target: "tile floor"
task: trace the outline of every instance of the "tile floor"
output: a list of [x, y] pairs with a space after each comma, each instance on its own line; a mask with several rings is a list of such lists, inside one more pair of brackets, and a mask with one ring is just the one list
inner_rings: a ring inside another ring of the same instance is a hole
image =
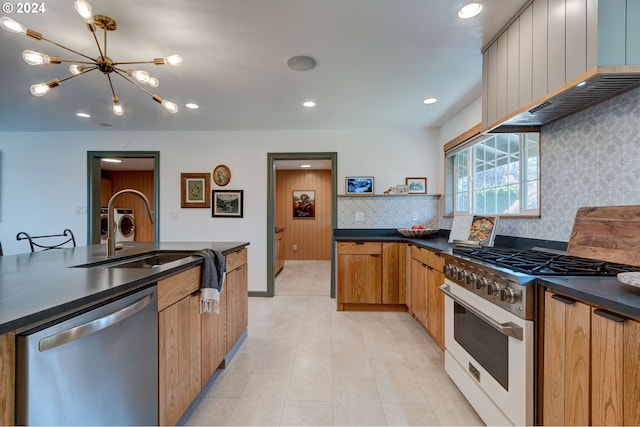
[[481, 420], [444, 372], [442, 352], [421, 327], [407, 313], [387, 312], [337, 312], [335, 299], [329, 298], [330, 263], [322, 261], [288, 261], [276, 281], [274, 298], [249, 298], [249, 321], [248, 336], [230, 363], [202, 393], [198, 402], [194, 404], [185, 420], [186, 425], [427, 425], [483, 425]]

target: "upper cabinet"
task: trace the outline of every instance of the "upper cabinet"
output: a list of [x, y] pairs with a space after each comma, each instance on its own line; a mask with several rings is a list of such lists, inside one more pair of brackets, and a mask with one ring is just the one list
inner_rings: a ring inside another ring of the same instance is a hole
[[[637, 22], [640, 17], [640, 0], [535, 0], [483, 50], [483, 80], [482, 91], [483, 128], [493, 128], [501, 124], [538, 126], [579, 110], [614, 94], [634, 87], [640, 83], [640, 36], [640, 27]], [[601, 81], [614, 75], [616, 84]], [[586, 85], [576, 86], [586, 80]]]

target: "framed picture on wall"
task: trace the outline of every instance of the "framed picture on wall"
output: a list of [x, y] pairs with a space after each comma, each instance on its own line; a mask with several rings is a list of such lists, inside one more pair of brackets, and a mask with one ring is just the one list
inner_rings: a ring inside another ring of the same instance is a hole
[[407, 177], [405, 180], [408, 189], [408, 193], [413, 194], [426, 194], [427, 190], [427, 177]]
[[346, 194], [374, 194], [374, 177], [346, 177], [345, 190], [346, 188]]
[[213, 200], [212, 205], [212, 217], [228, 217], [243, 218], [243, 190], [212, 190], [212, 196]]
[[210, 173], [181, 173], [181, 208], [210, 208]]
[[294, 219], [315, 219], [315, 190], [294, 190], [292, 197], [292, 214]]

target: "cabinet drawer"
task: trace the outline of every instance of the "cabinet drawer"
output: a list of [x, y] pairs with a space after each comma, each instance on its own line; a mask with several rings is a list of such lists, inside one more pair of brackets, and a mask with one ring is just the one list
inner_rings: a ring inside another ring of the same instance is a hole
[[355, 255], [362, 254], [382, 254], [382, 242], [338, 242], [338, 253], [341, 255], [347, 255], [351, 254]]
[[226, 271], [229, 272], [234, 270], [240, 266], [247, 263], [247, 250], [246, 248], [229, 254], [225, 256], [226, 266]]
[[162, 280], [158, 281], [157, 287], [158, 291], [158, 311], [162, 310], [187, 296], [196, 291], [200, 288], [201, 280], [201, 266], [198, 266], [182, 272]]
[[438, 252], [433, 251], [429, 251], [429, 255], [428, 259], [429, 259], [428, 265], [434, 269], [441, 272], [443, 271], [444, 261], [444, 259], [442, 255]]
[[420, 247], [412, 246], [411, 251], [411, 257], [416, 260], [424, 264], [429, 265], [430, 260], [429, 259], [429, 255], [431, 251], [428, 250]]

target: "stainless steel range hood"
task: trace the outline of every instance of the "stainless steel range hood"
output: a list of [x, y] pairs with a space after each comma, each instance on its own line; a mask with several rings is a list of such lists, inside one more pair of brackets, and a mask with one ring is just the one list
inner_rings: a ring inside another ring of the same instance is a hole
[[506, 132], [529, 127], [538, 127], [592, 106], [614, 96], [621, 94], [636, 87], [640, 86], [640, 65], [627, 65], [623, 66], [604, 66], [598, 67], [539, 99], [530, 105], [516, 112], [506, 120], [491, 129], [490, 132]]

